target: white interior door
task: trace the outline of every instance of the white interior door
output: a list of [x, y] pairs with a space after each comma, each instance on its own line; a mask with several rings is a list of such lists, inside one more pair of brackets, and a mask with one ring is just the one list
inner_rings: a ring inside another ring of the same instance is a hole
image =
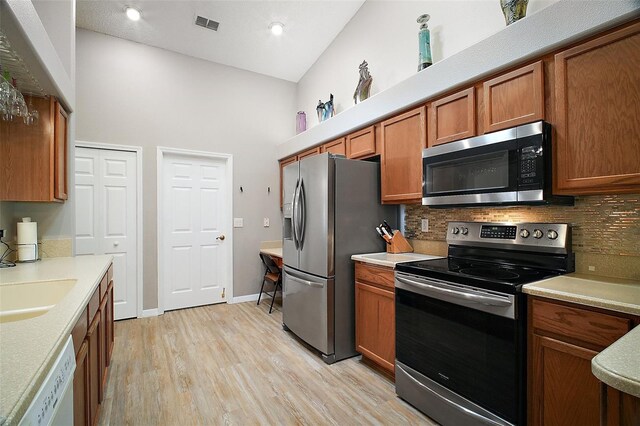
[[226, 301], [226, 290], [229, 286], [230, 256], [231, 245], [225, 235], [230, 206], [226, 206], [226, 181], [227, 171], [226, 160], [169, 153], [165, 153], [162, 158], [162, 221], [159, 228], [163, 232], [161, 252], [160, 269], [164, 291], [164, 309], [169, 310], [217, 303]]
[[138, 214], [136, 189], [137, 177], [137, 160], [135, 152], [98, 149], [77, 147], [75, 151], [76, 236], [76, 255], [111, 254], [114, 259], [114, 319], [137, 317], [137, 262], [136, 258], [137, 238], [136, 219]]

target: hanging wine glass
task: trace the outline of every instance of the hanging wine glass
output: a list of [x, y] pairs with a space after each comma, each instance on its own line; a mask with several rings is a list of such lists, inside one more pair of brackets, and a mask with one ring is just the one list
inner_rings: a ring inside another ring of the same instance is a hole
[[14, 77], [13, 81], [14, 91], [12, 99], [11, 107], [11, 111], [10, 111], [13, 116], [20, 117], [24, 118], [28, 113], [27, 106], [23, 96], [18, 89], [16, 80]]
[[10, 120], [10, 102], [12, 98], [13, 88], [9, 82], [9, 74], [7, 70], [4, 70], [4, 73], [0, 77], [0, 113], [4, 121]]
[[29, 99], [28, 113], [24, 118], [24, 120], [25, 124], [30, 125], [36, 125], [38, 124], [39, 116], [39, 111], [33, 107], [33, 103], [32, 102], [33, 98], [33, 94], [30, 94]]

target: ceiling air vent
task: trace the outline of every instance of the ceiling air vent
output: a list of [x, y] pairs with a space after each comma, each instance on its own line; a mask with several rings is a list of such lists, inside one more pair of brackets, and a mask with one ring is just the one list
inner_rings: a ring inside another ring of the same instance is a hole
[[200, 16], [196, 16], [195, 24], [202, 27], [215, 31], [217, 31], [219, 26], [219, 22]]

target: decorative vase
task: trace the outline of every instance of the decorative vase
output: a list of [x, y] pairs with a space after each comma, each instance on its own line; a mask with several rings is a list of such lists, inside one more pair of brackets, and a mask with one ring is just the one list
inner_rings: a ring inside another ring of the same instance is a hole
[[354, 104], [357, 104], [368, 98], [370, 94], [370, 89], [372, 82], [372, 78], [368, 70], [368, 64], [365, 59], [360, 65], [359, 68], [359, 81], [353, 96]]
[[298, 134], [306, 130], [306, 115], [304, 111], [299, 111], [298, 113], [297, 111], [296, 122], [296, 134]]
[[506, 25], [509, 25], [526, 16], [526, 11], [529, 0], [500, 0], [500, 4], [506, 21]]
[[431, 16], [427, 14], [423, 14], [417, 18], [417, 21], [420, 25], [420, 29], [418, 34], [419, 42], [419, 59], [418, 72], [433, 64], [430, 45], [430, 33], [427, 23]]

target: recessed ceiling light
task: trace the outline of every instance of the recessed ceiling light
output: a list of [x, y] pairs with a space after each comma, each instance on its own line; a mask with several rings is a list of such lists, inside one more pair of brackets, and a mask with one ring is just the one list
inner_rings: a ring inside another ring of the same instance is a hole
[[283, 32], [284, 25], [282, 23], [278, 22], [274, 22], [269, 25], [269, 28], [274, 35], [281, 35]]
[[136, 9], [131, 7], [127, 7], [125, 11], [128, 18], [133, 21], [137, 21], [140, 19], [141, 15], [140, 11]]

